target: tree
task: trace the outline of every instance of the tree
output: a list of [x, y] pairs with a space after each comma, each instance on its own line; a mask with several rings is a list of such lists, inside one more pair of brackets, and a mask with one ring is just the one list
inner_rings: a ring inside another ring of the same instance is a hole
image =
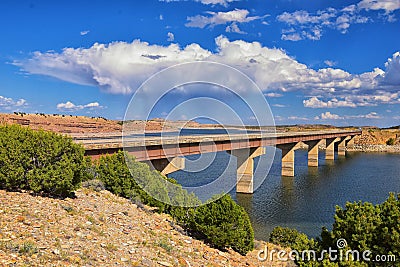
[[225, 248], [230, 247], [236, 251], [244, 255], [254, 248], [254, 233], [248, 215], [243, 208], [234, 202], [229, 195], [225, 195], [217, 200], [197, 208], [194, 215], [194, 229], [204, 235], [204, 238], [213, 245], [219, 248]]
[[70, 137], [42, 130], [36, 131], [17, 125], [0, 126], [0, 188], [11, 190], [28, 190], [38, 193], [42, 193], [62, 197], [69, 196], [73, 191], [79, 187], [84, 171], [84, 150], [82, 146], [74, 143]]

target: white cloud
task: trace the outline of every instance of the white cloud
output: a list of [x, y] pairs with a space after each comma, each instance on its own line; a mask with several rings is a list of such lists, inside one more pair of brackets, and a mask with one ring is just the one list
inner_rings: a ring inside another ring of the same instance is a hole
[[86, 31], [81, 31], [80, 34], [82, 36], [86, 35], [91, 31], [87, 30], [84, 30]]
[[337, 62], [330, 60], [325, 60], [324, 62], [327, 66], [332, 67], [338, 64], [337, 63]]
[[346, 119], [379, 119], [382, 117], [380, 116], [375, 112], [370, 112], [369, 114], [355, 115], [353, 115], [345, 116]]
[[294, 13], [285, 12], [282, 14], [277, 16], [278, 21], [284, 22], [290, 25], [305, 24], [322, 24], [327, 22], [331, 18], [335, 17], [336, 13], [336, 10], [332, 9], [328, 9], [327, 11], [318, 11], [316, 15], [313, 15], [308, 12], [304, 10], [301, 10], [293, 12]]
[[97, 102], [95, 102], [89, 103], [85, 105], [76, 105], [73, 103], [69, 101], [65, 102], [67, 103], [61, 103], [57, 104], [57, 109], [63, 111], [76, 111], [86, 109], [99, 109], [104, 108]]
[[365, 114], [365, 118], [372, 119], [379, 119], [381, 118], [376, 112], [372, 112], [370, 113], [366, 115]]
[[322, 120], [337, 120], [342, 119], [344, 118], [336, 114], [333, 114], [329, 112], [324, 112], [326, 113], [323, 113], [320, 115]]
[[352, 103], [351, 101], [343, 100], [339, 100], [335, 98], [325, 102], [321, 100], [316, 97], [311, 97], [310, 99], [306, 100], [303, 101], [304, 107], [315, 108], [327, 108], [346, 107], [356, 107], [356, 104]]
[[[345, 7], [340, 10], [332, 8], [328, 8], [324, 10], [320, 10], [314, 13], [303, 10], [298, 10], [291, 13], [285, 12], [277, 16], [277, 20], [286, 24], [290, 27], [283, 30], [281, 38], [282, 40], [297, 41], [306, 39], [315, 40], [319, 40], [322, 36], [323, 30], [327, 28], [339, 30], [343, 34], [347, 33], [352, 24], [362, 24], [371, 21], [369, 18], [360, 14], [361, 6], [352, 5]], [[389, 19], [389, 14], [387, 20], [396, 20], [392, 15]]]
[[393, 54], [392, 58], [389, 58], [387, 62], [385, 64], [386, 71], [383, 73], [381, 73], [382, 80], [381, 81], [382, 83], [390, 85], [400, 85], [400, 52], [397, 52]]
[[382, 118], [375, 112], [371, 112], [367, 114], [355, 115], [349, 115], [341, 116], [330, 112], [326, 112], [324, 113], [323, 113], [319, 116], [317, 116], [313, 119], [318, 120], [320, 119], [325, 120], [340, 120], [347, 119], [345, 120], [356, 119], [378, 119]]
[[292, 116], [290, 116], [286, 119], [291, 120], [300, 121], [298, 120], [302, 121], [309, 121], [310, 119], [306, 117]]
[[224, 12], [216, 12], [208, 11], [207, 14], [211, 16], [195, 15], [197, 16], [189, 17], [187, 18], [188, 22], [184, 25], [188, 27], [204, 28], [207, 26], [213, 27], [217, 25], [222, 25], [236, 22], [241, 23], [245, 23], [256, 20], [262, 18], [258, 16], [249, 16], [249, 11], [245, 9], [235, 9], [235, 10]]
[[283, 95], [279, 93], [271, 92], [269, 93], [265, 93], [264, 95], [271, 98], [275, 98], [282, 97]]
[[288, 107], [286, 105], [280, 104], [273, 104], [272, 106], [280, 108]]
[[24, 99], [15, 100], [12, 98], [1, 96], [0, 97], [0, 109], [7, 110], [19, 110], [25, 106], [27, 106], [27, 101]]
[[400, 9], [400, 1], [398, 0], [361, 0], [363, 1], [359, 2], [357, 6], [362, 9], [371, 10], [385, 10], [385, 12], [389, 13], [396, 10]]
[[[213, 61], [236, 67], [251, 77], [270, 98], [275, 96], [267, 92], [276, 91], [287, 92], [300, 90], [310, 96], [319, 96], [304, 101], [305, 107], [346, 107], [375, 105], [381, 103], [400, 103], [399, 98], [400, 75], [399, 64], [399, 53], [395, 53], [392, 58], [388, 60], [385, 71], [377, 68], [372, 71], [361, 74], [352, 74], [340, 69], [326, 68], [316, 70], [312, 69], [290, 57], [281, 49], [264, 47], [258, 42], [248, 42], [241, 40], [231, 41], [222, 35], [215, 39], [216, 47], [214, 52], [205, 49], [196, 43], [181, 47], [177, 44], [171, 44], [167, 46], [152, 45], [148, 43], [137, 40], [130, 43], [122, 42], [115, 42], [108, 44], [101, 44], [97, 43], [88, 48], [66, 48], [60, 53], [52, 51], [43, 53], [36, 51], [30, 59], [13, 63], [29, 73], [51, 76], [61, 80], [77, 84], [96, 86], [105, 92], [119, 94], [131, 94], [147, 79], [152, 75], [165, 68], [176, 64], [195, 61]], [[166, 90], [161, 83], [159, 90]]]
[[162, 20], [160, 21], [164, 20], [164, 18], [162, 14], [159, 15], [159, 20]]
[[241, 30], [240, 29], [236, 23], [232, 23], [232, 24], [227, 26], [225, 30], [226, 32], [230, 32], [242, 34], [246, 34], [247, 33]]
[[[208, 5], [216, 5], [218, 4], [227, 7], [229, 3], [236, 1], [242, 1], [240, 0], [194, 0], [192, 1], [203, 3], [201, 4]], [[187, 1], [189, 0], [158, 0], [161, 2], [174, 2]]]
[[175, 37], [173, 33], [169, 32], [167, 34], [167, 41], [171, 42], [174, 41]]
[[303, 40], [303, 37], [298, 33], [293, 33], [291, 34], [282, 34], [281, 38], [282, 40], [293, 41], [298, 41]]
[[241, 1], [239, 0], [196, 0], [197, 2], [201, 2], [203, 4], [210, 5], [208, 4], [214, 5], [219, 4], [225, 6], [229, 5], [228, 4], [228, 3], [236, 1]]

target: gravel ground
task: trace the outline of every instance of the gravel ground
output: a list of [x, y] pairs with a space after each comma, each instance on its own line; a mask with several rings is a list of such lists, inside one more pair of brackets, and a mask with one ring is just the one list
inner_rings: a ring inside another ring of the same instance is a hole
[[211, 248], [201, 241], [193, 239], [183, 233], [182, 229], [174, 225], [169, 215], [153, 213], [148, 207], [140, 208], [126, 199], [115, 196], [107, 191], [96, 192], [88, 189], [81, 189], [76, 192], [76, 198], [57, 199], [35, 196], [25, 193], [0, 191], [0, 266], [288, 266], [294, 264], [278, 262], [260, 262], [257, 258], [258, 251], [266, 245], [272, 248], [270, 244], [256, 242], [256, 249], [245, 257], [231, 250], [223, 251]]

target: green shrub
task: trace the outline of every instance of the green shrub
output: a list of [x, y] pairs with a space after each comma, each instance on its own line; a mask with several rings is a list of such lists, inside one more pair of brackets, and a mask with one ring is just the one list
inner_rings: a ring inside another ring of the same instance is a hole
[[[300, 251], [314, 249], [319, 257], [323, 250], [338, 249], [336, 243], [338, 239], [346, 239], [347, 245], [343, 250], [356, 250], [360, 252], [360, 256], [364, 251], [371, 250], [371, 259], [377, 255], [394, 255], [396, 260], [400, 259], [400, 195], [396, 197], [392, 192], [386, 201], [381, 204], [376, 205], [366, 202], [361, 202], [347, 203], [344, 209], [336, 206], [335, 221], [331, 232], [323, 228], [321, 235], [317, 242], [310, 240], [304, 235], [299, 233], [295, 230], [286, 228], [278, 227], [273, 230], [270, 237], [271, 242]], [[382, 263], [382, 265], [377, 265], [376, 262], [363, 262], [361, 257], [359, 262], [350, 260], [348, 261], [330, 262], [326, 255], [323, 262], [297, 260], [296, 263], [300, 266], [398, 266], [393, 264], [393, 262]]]
[[269, 239], [271, 243], [277, 244], [281, 246], [286, 248], [290, 248], [298, 250], [304, 250], [309, 249], [314, 246], [314, 242], [313, 239], [309, 240], [307, 236], [303, 233], [298, 232], [296, 229], [287, 228], [283, 227], [275, 227], [271, 233]]
[[[151, 171], [148, 165], [144, 163], [137, 162], [130, 156], [125, 157], [125, 153], [121, 151], [115, 154], [101, 157], [95, 164], [95, 173], [89, 176], [98, 179], [103, 182], [106, 189], [115, 194], [124, 197], [155, 207], [161, 212], [169, 213], [178, 223], [186, 229], [199, 235], [218, 248], [225, 248], [230, 247], [239, 253], [244, 254], [253, 249], [254, 243], [254, 233], [248, 216], [244, 209], [238, 205], [227, 195], [213, 202], [200, 206], [201, 202], [195, 195], [189, 193], [178, 185], [175, 180], [162, 176], [158, 171]], [[93, 170], [90, 166], [86, 165], [86, 170]]]
[[396, 140], [393, 138], [389, 138], [386, 142], [386, 144], [391, 146], [394, 145]]
[[[381, 204], [376, 205], [366, 202], [347, 203], [344, 209], [336, 207], [335, 222], [331, 234], [334, 243], [338, 238], [345, 238], [350, 249], [356, 249], [361, 251], [370, 250], [373, 255], [395, 255], [396, 259], [400, 259], [400, 195], [396, 198], [392, 192], [386, 201]], [[329, 244], [329, 240], [325, 243]]]
[[[158, 183], [160, 180], [160, 174], [150, 170], [148, 164], [137, 162], [132, 158], [129, 163], [131, 168], [132, 174], [126, 164], [124, 152], [121, 151], [112, 155], [102, 156], [96, 164], [96, 172], [97, 178], [103, 182], [106, 189], [115, 194], [132, 200], [141, 202], [148, 205], [159, 208], [160, 213], [165, 209], [166, 205], [169, 201], [168, 194], [163, 184]], [[154, 198], [139, 186], [138, 181], [148, 181], [146, 188], [152, 191], [156, 191], [155, 195], [164, 202], [160, 201]]]
[[250, 251], [254, 248], [254, 233], [248, 215], [243, 208], [234, 202], [229, 195], [224, 195], [224, 196], [215, 201], [199, 207], [195, 210], [194, 219], [194, 230], [202, 234], [206, 240], [216, 247], [223, 249], [229, 247], [243, 255]]
[[17, 125], [0, 126], [0, 188], [10, 190], [28, 190], [38, 193], [43, 193], [51, 195], [64, 197], [70, 195], [80, 184], [84, 170], [83, 166], [84, 150], [80, 145], [73, 143], [71, 138], [54, 133], [41, 130], [36, 131]]

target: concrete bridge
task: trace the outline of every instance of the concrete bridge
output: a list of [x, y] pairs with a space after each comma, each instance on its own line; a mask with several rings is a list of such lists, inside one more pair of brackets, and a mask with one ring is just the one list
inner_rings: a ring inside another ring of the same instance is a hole
[[185, 164], [184, 156], [198, 154], [222, 151], [226, 151], [237, 158], [237, 192], [244, 193], [253, 193], [253, 176], [254, 158], [265, 154], [265, 146], [275, 146], [282, 151], [282, 176], [294, 176], [294, 164], [295, 150], [301, 147], [304, 142], [308, 147], [308, 167], [318, 167], [318, 161], [319, 145], [326, 143], [325, 160], [334, 160], [336, 149], [340, 157], [346, 154], [346, 146], [352, 143], [354, 136], [360, 135], [361, 131], [337, 130], [332, 131], [291, 132], [285, 133], [256, 133], [204, 135], [186, 136], [161, 136], [150, 137], [146, 136], [126, 137], [122, 140], [121, 136], [98, 136], [75, 137], [75, 142], [82, 143], [88, 156], [98, 158], [102, 155], [115, 153], [123, 149], [133, 156], [139, 161], [147, 163], [165, 175], [184, 168]]

